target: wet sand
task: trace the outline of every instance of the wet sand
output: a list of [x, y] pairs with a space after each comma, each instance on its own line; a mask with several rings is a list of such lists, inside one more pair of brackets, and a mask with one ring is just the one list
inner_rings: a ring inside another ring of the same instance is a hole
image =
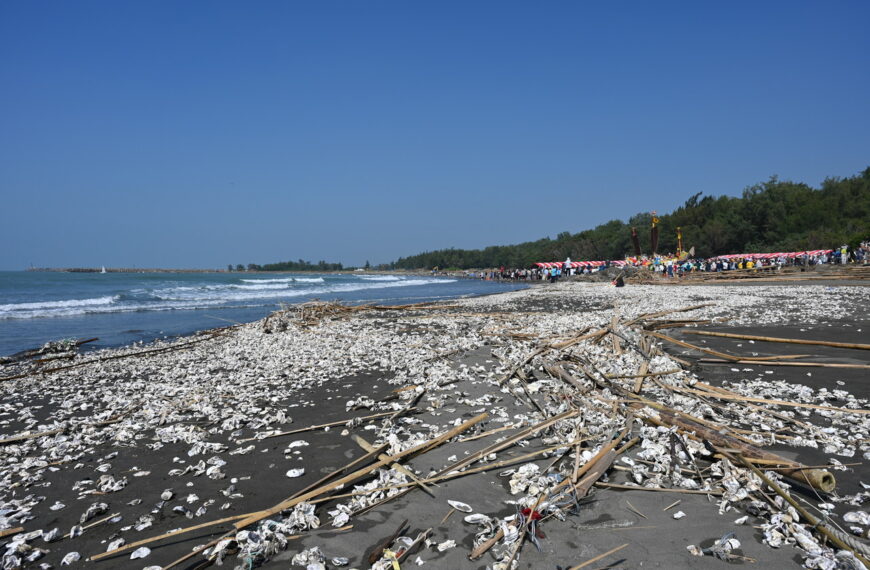
[[[65, 428], [65, 432], [1, 446], [2, 502], [30, 515], [30, 520], [0, 518], [0, 528], [69, 532], [93, 503], [107, 506], [87, 524], [117, 513], [121, 517], [85, 530], [80, 537], [49, 542], [36, 537], [27, 544], [48, 552], [24, 566], [57, 565], [72, 551], [82, 555], [73, 565], [110, 568], [163, 566], [229, 531], [227, 523], [153, 543], [148, 557], [130, 561], [131, 550], [96, 562], [84, 562], [120, 537], [130, 543], [181, 528], [271, 507], [365, 453], [349, 436], [358, 433], [370, 442], [395, 431], [396, 450], [433, 437], [485, 410], [491, 416], [465, 436], [518, 422], [534, 423], [541, 420], [521, 389], [503, 390], [496, 382], [546, 339], [608, 324], [617, 306], [622, 317], [704, 303], [715, 304], [678, 317], [731, 319], [705, 330], [866, 343], [869, 339], [868, 288], [819, 286], [629, 286], [619, 291], [607, 284], [561, 283], [528, 290], [459, 301], [446, 308], [362, 312], [301, 326], [291, 318], [286, 329], [266, 334], [260, 322], [145, 347], [90, 353], [79, 358], [96, 363], [0, 383], [0, 437]], [[728, 562], [688, 554], [687, 545], [707, 546], [727, 532], [736, 532], [744, 555], [775, 568], [800, 567], [805, 557], [794, 545], [774, 549], [762, 543], [761, 517], [736, 526], [740, 508], [719, 515], [716, 500], [703, 495], [596, 488], [573, 515], [543, 522], [538, 547], [527, 542], [517, 558], [520, 568], [570, 567], [626, 543], [627, 547], [589, 567], [724, 568]], [[512, 516], [524, 494], [511, 495], [507, 467], [432, 485], [433, 498], [419, 489], [349, 519], [350, 530], [336, 531], [328, 512], [345, 499], [315, 505], [320, 528], [305, 531], [269, 556], [227, 556], [224, 565], [260, 564], [286, 568], [301, 551], [316, 546], [329, 560], [346, 556], [350, 567], [366, 568], [365, 553], [407, 519], [411, 538], [431, 527], [431, 542], [402, 565], [415, 568], [417, 558], [431, 568], [484, 568], [497, 562], [490, 553], [474, 563], [467, 558], [480, 527], [463, 521], [466, 513], [450, 511], [447, 500], [458, 500], [491, 517]], [[698, 378], [715, 386], [760, 379], [849, 392], [867, 408], [867, 370], [699, 364], [693, 369]], [[663, 331], [693, 343], [738, 354], [813, 354], [812, 361], [870, 364], [870, 352], [708, 338]], [[416, 409], [386, 425], [382, 420], [257, 440], [268, 431], [285, 431], [403, 409], [406, 399], [388, 399], [394, 391], [411, 385], [428, 386]], [[454, 440], [407, 462], [421, 478], [517, 430], [466, 442]], [[864, 463], [869, 444], [864, 438], [851, 457], [806, 447], [774, 446], [769, 449], [811, 465], [828, 463], [829, 458]], [[835, 471], [840, 497], [863, 492], [860, 481], [869, 482], [865, 464]], [[534, 360], [526, 370], [531, 384], [545, 382], [531, 398], [543, 406], [555, 406], [545, 373]], [[554, 444], [532, 436], [524, 444], [497, 453], [500, 462]], [[611, 427], [588, 417], [591, 452], [597, 449]], [[108, 360], [102, 358], [173, 345], [179, 350]], [[663, 344], [664, 351], [696, 363], [699, 355]], [[605, 480], [625, 484], [627, 472], [611, 470]], [[123, 488], [96, 492], [101, 476], [106, 489], [126, 478]], [[861, 508], [837, 502], [835, 516]], [[866, 421], [855, 426], [858, 439], [866, 437]], [[194, 567], [205, 559], [199, 554], [180, 567]], [[827, 426], [827, 419], [814, 414], [805, 420]], [[555, 461], [552, 456], [532, 462], [543, 468]], [[304, 467], [303, 476], [288, 478], [287, 471]], [[5, 367], [0, 377], [20, 373], [20, 368]], [[449, 540], [457, 543], [441, 552], [435, 546]], [[844, 401], [832, 396], [825, 404], [842, 407]], [[152, 524], [140, 531], [126, 527], [147, 521]], [[165, 502], [160, 495], [169, 488], [174, 496]], [[671, 516], [681, 509], [687, 516], [679, 521]], [[600, 350], [584, 343], [577, 350]]]

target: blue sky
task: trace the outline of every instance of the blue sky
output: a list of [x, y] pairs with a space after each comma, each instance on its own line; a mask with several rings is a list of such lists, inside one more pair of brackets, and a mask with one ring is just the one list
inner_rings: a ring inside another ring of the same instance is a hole
[[829, 176], [852, 176], [870, 165], [870, 2], [851, 2], [195, 2], [17, 2], [0, 2], [0, 212], [0, 269], [53, 266], [224, 267], [228, 264], [299, 259], [379, 263], [431, 249], [514, 243], [581, 229], [653, 209], [667, 212], [697, 192], [734, 195], [772, 175], [816, 185]]

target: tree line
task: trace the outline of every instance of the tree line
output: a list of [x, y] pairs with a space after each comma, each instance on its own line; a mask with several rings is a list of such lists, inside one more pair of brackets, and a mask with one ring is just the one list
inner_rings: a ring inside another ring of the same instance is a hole
[[[669, 213], [659, 215], [659, 236], [658, 253], [676, 252], [677, 248], [676, 228], [681, 228], [684, 249], [695, 247], [695, 256], [705, 258], [728, 253], [794, 251], [830, 248], [846, 244], [853, 248], [870, 236], [870, 166], [858, 175], [845, 178], [827, 178], [819, 188], [771, 177], [767, 182], [747, 187], [740, 197], [693, 195], [681, 206]], [[553, 239], [547, 237], [531, 242], [480, 249], [443, 249], [401, 258], [389, 265], [399, 269], [448, 268], [526, 267], [540, 261], [559, 261], [569, 257], [576, 260], [613, 260], [635, 255], [631, 239], [631, 227], [637, 228], [642, 252], [650, 254], [650, 227], [653, 216], [649, 213], [638, 213], [626, 221], [614, 220], [578, 233], [562, 232]]]
[[342, 263], [329, 263], [322, 260], [315, 263], [301, 259], [297, 261], [288, 261], [264, 264], [263, 265], [251, 263], [246, 265], [238, 264], [236, 266], [228, 265], [228, 271], [265, 271], [269, 272], [284, 271], [340, 271], [344, 269]]

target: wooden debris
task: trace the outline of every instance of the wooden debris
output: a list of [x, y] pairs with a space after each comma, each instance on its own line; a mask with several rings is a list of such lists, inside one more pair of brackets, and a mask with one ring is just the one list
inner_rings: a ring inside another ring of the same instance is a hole
[[330, 427], [334, 427], [344, 425], [351, 421], [357, 420], [364, 421], [391, 416], [395, 412], [384, 412], [366, 416], [359, 418], [351, 418], [307, 427], [268, 435], [263, 437], [254, 437], [237, 440], [241, 443], [252, 441], [257, 441], [301, 433]]
[[[418, 484], [419, 487], [425, 492], [434, 498], [434, 492], [412, 472], [410, 470], [398, 463], [393, 463], [389, 466], [406, 475], [411, 480]], [[370, 453], [378, 453], [378, 459], [384, 459], [388, 457], [387, 455], [382, 453], [359, 435], [354, 434], [351, 436], [354, 442], [366, 451]]]
[[378, 561], [383, 555], [384, 550], [388, 549], [391, 544], [409, 528], [409, 520], [405, 519], [400, 524], [396, 530], [390, 535], [376, 544], [369, 552], [370, 552], [367, 558], [368, 563], [371, 565]]
[[792, 465], [792, 470], [783, 470], [783, 474], [821, 491], [828, 493], [832, 492], [836, 485], [836, 481], [832, 473], [826, 470], [810, 469], [798, 463], [790, 461], [775, 454], [743, 442], [718, 430], [713, 429], [687, 418], [682, 414], [659, 407], [657, 410], [660, 420], [669, 425], [677, 427], [681, 430], [710, 442], [714, 446], [740, 450], [743, 455], [750, 458], [756, 458], [777, 461], [779, 465]]
[[785, 338], [717, 332], [709, 331], [686, 331], [687, 334], [738, 339], [779, 343], [810, 345], [844, 348], [866, 350], [870, 350], [870, 344], [851, 343], [827, 341]]
[[803, 362], [785, 362], [765, 360], [764, 361], [743, 359], [727, 362], [723, 360], [701, 358], [699, 362], [706, 363], [723, 364], [727, 363], [734, 364], [760, 365], [769, 366], [804, 367], [832, 368], [870, 370], [870, 365], [861, 364], [839, 363]]
[[570, 570], [579, 570], [596, 562], [621, 550], [630, 545], [627, 543], [620, 546], [614, 548], [604, 553], [590, 559], [578, 565], [571, 567]]
[[3, 538], [24, 532], [24, 527], [16, 527], [7, 529], [0, 530], [0, 538]]
[[666, 511], [676, 506], [681, 503], [681, 500], [678, 500], [670, 504], [662, 509], [664, 511]]

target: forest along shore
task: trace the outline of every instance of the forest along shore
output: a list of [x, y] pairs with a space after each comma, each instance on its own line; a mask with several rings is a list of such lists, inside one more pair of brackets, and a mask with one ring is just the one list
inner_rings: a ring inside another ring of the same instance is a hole
[[664, 567], [706, 567], [710, 556], [737, 562], [752, 560], [777, 567], [858, 568], [868, 555], [867, 468], [870, 456], [868, 288], [810, 285], [629, 286], [617, 289], [605, 283], [563, 283], [448, 303], [386, 307], [307, 303], [258, 321], [146, 346], [91, 352], [64, 364], [22, 362], [0, 367], [0, 532], [5, 566], [186, 567], [211, 562], [245, 566], [393, 568], [393, 564], [428, 563], [434, 568], [587, 567], [656, 563]]

